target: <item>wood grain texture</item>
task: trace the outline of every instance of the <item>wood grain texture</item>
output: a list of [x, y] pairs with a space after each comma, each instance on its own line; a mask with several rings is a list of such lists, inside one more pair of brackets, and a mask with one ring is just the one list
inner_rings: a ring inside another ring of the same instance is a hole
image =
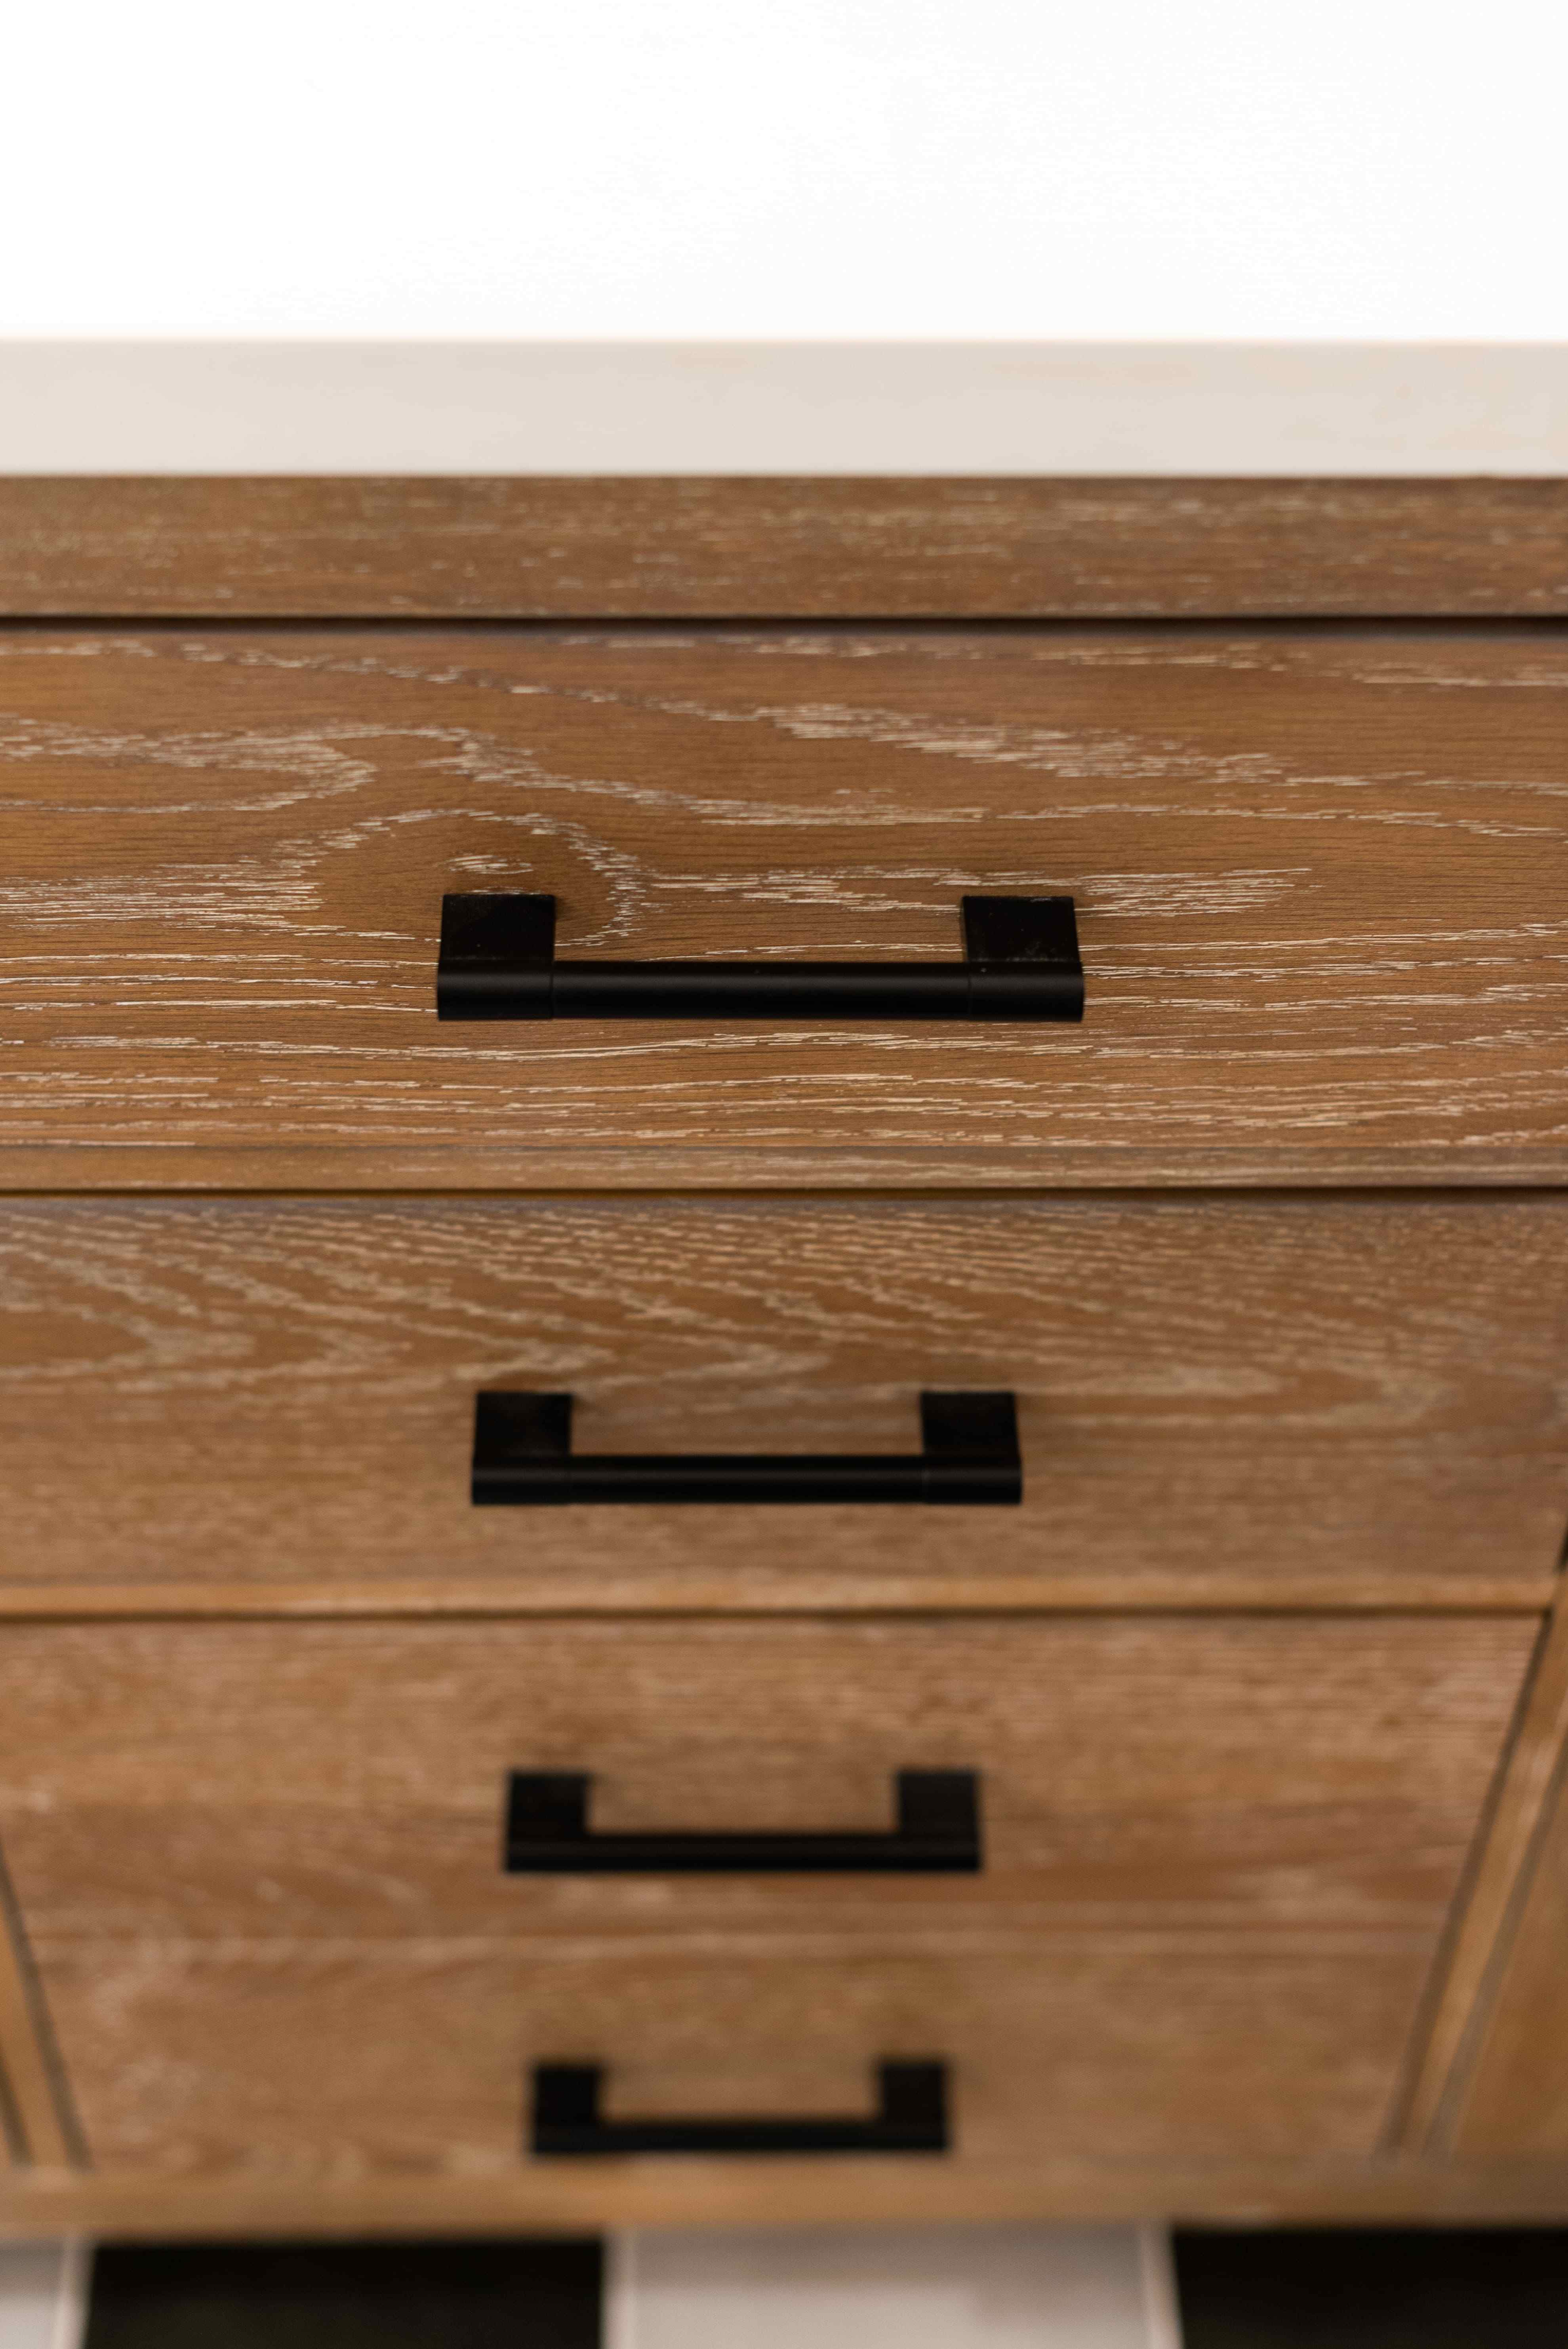
[[51, 2034], [25, 1931], [4, 1859], [0, 1857], [0, 2171], [7, 2155], [14, 2163], [70, 2167], [77, 2150], [74, 2128], [53, 2058]]
[[[1437, 2118], [1445, 2143], [1463, 2159], [1568, 2159], [1568, 1998], [1564, 1992], [1564, 1951], [1568, 1947], [1568, 1736], [1561, 1700], [1555, 1711], [1556, 1739], [1550, 1737], [1545, 1704], [1534, 1763], [1540, 1785], [1532, 1840], [1522, 1853], [1489, 1953], [1491, 1965], [1478, 1991], [1472, 2028], [1458, 2054]], [[1555, 1658], [1551, 1681], [1560, 1698], [1561, 1662]]]
[[[1551, 1599], [1568, 1506], [1568, 1199], [1482, 1195], [1030, 1200], [12, 1200], [0, 1208], [0, 1390], [5, 1407], [4, 1599], [12, 1609], [256, 1604], [551, 1609], [1436, 1604], [1541, 1609]], [[474, 1509], [467, 1494], [475, 1392], [500, 1386], [573, 1391], [583, 1451], [912, 1451], [921, 1389], [1011, 1388], [1018, 1395], [1026, 1490], [1021, 1509], [626, 1507]]]
[[[1329, 2161], [1370, 2154], [1383, 2132], [1418, 1998], [1529, 1651], [1530, 1626], [1499, 1620], [1222, 1621], [872, 1623], [11, 1627], [0, 1642], [0, 1702], [13, 1734], [0, 1801], [35, 1946], [95, 2158], [110, 2168], [234, 2174], [262, 2189], [294, 2175], [503, 2177], [516, 2166], [523, 2066], [553, 2056], [603, 2056], [629, 2106], [833, 2109], [879, 2054], [941, 2051], [956, 2064], [964, 2153], [990, 2195], [1009, 2162]], [[519, 1763], [594, 1768], [602, 1818], [626, 1824], [857, 1824], [883, 1812], [889, 1766], [972, 1762], [983, 1769], [990, 1865], [976, 1880], [511, 1879], [499, 1870], [498, 1829], [503, 1773]]]
[[[1472, 1876], [1456, 1914], [1452, 1941], [1435, 1986], [1430, 2030], [1424, 2035], [1408, 2103], [1397, 2133], [1411, 2151], [1448, 2152], [1495, 2008], [1501, 1981], [1508, 1968], [1521, 1910], [1529, 1893], [1542, 1834], [1548, 1831], [1568, 1736], [1568, 1616], [1561, 1593], [1542, 1631], [1484, 1837], [1476, 1851]], [[1550, 2040], [1550, 2022], [1544, 2015], [1538, 2019]]]
[[[1268, 1947], [1284, 1935], [1389, 1934], [1429, 1951], [1448, 1913], [1530, 1656], [1532, 1625], [1499, 1618], [1233, 1619], [869, 1621], [9, 1626], [0, 1637], [0, 1704], [8, 1725], [0, 1816], [34, 1941], [443, 1939], [619, 1941], [626, 1936], [783, 1936], [1219, 1934]], [[902, 1767], [972, 1767], [982, 1773], [987, 1866], [976, 1878], [507, 1878], [500, 1868], [502, 1791], [511, 1768], [587, 1769], [600, 1825], [695, 1827], [875, 1826], [889, 1818], [892, 1774]]]
[[257, 2171], [197, 2176], [127, 2169], [98, 2175], [46, 2170], [0, 2172], [0, 2240], [53, 2240], [73, 2233], [101, 2239], [444, 2237], [594, 2230], [628, 2226], [765, 2227], [935, 2224], [981, 2220], [1385, 2224], [1563, 2224], [1568, 2218], [1568, 2163], [1420, 2163], [1392, 2159], [1097, 2163], [1065, 2157], [1047, 2144], [1024, 2162], [779, 2163], [702, 2161], [516, 2165], [510, 2174], [389, 2173], [342, 2178]]
[[448, 2238], [601, 2230], [622, 2227], [830, 2227], [1011, 2221], [1040, 2223], [1433, 2224], [1561, 2224], [1568, 2215], [1568, 2165], [1326, 2161], [1144, 2165], [1064, 2160], [1047, 2148], [1025, 2163], [947, 2165], [799, 2163], [784, 2177], [777, 2164], [702, 2161], [518, 2167], [510, 2176], [391, 2175], [340, 2181], [297, 2176], [189, 2177], [127, 2170], [98, 2176], [53, 2170], [0, 2173], [0, 2240], [51, 2240], [68, 2234], [119, 2240]]
[[1550, 616], [1568, 610], [1568, 486], [1557, 480], [749, 479], [11, 479], [0, 481], [0, 612], [9, 616], [470, 617], [1314, 616]]
[[[944, 2169], [1024, 2163], [1047, 2153], [1092, 2163], [1350, 2159], [1372, 2156], [1428, 1953], [1422, 1938], [1362, 1930], [1332, 1949], [1191, 1934], [1152, 1935], [1140, 1944], [914, 1933], [847, 1946], [797, 1930], [756, 1945], [727, 1938], [613, 1950], [588, 1941], [529, 1948], [512, 1940], [41, 1942], [39, 1951], [97, 2167], [104, 2170], [347, 2180], [380, 2173], [507, 2177], [521, 2166], [525, 2071], [534, 2061], [603, 2059], [613, 2111], [776, 2113], [864, 2108], [873, 2064], [888, 2056], [943, 2054], [951, 2064], [956, 2145]], [[836, 2162], [841, 2170], [921, 2164]], [[783, 2181], [813, 2165], [779, 2163]]]
[[[1568, 639], [1542, 632], [1003, 631], [492, 631], [14, 633], [0, 638], [0, 782], [7, 849], [0, 983], [0, 1178], [15, 1188], [222, 1183], [235, 1187], [932, 1183], [1561, 1181], [1568, 1171], [1568, 916], [1563, 909]], [[432, 978], [443, 890], [545, 888], [561, 900], [562, 954], [955, 957], [963, 891], [1070, 889], [1078, 900], [1090, 999], [1084, 1028], [676, 1028], [659, 1023], [437, 1026]]]

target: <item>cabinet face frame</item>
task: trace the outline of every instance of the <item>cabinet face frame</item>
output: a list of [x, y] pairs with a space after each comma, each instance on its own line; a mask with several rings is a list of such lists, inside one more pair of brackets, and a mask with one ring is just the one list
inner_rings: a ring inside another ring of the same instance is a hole
[[1451, 1951], [1401, 2138], [1412, 2150], [1464, 2163], [1568, 2168], [1568, 2002], [1563, 1994], [1563, 1940], [1568, 1923], [1568, 1607], [1560, 1600], [1545, 1630], [1470, 1896], [1459, 1912]]
[[19, 2182], [30, 2169], [67, 2170], [83, 2165], [84, 2147], [26, 1933], [4, 1856], [0, 1849], [0, 2233], [4, 2232], [5, 2189], [4, 2172], [8, 2159]]

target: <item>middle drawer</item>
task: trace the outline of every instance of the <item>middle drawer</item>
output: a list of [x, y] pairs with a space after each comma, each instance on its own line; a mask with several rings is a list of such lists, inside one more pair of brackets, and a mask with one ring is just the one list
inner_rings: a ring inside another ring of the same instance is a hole
[[[1538, 1625], [1527, 1617], [1255, 1616], [772, 1619], [12, 1624], [0, 1632], [0, 1833], [31, 1935], [40, 1940], [579, 1936], [619, 1932], [911, 1928], [1382, 1930], [1434, 1936], [1446, 1914], [1529, 1664]], [[893, 1774], [905, 1769], [976, 1774], [983, 1863], [976, 1875], [507, 1875], [501, 1865], [507, 1781], [511, 1771], [590, 1773], [596, 1829], [850, 1833], [890, 1825]]]
[[[5, 1550], [0, 1603], [13, 1609], [145, 1600], [204, 1609], [364, 1596], [369, 1604], [575, 1609], [1194, 1605], [1546, 1605], [1568, 1504], [1568, 1197], [1460, 1194], [943, 1200], [28, 1199], [0, 1206], [0, 1374], [6, 1398]], [[475, 1508], [469, 1495], [477, 1392], [498, 1389], [572, 1393], [576, 1446], [586, 1454], [908, 1454], [917, 1447], [921, 1391], [1006, 1390], [1016, 1396], [1025, 1473], [1022, 1507], [598, 1506]]]

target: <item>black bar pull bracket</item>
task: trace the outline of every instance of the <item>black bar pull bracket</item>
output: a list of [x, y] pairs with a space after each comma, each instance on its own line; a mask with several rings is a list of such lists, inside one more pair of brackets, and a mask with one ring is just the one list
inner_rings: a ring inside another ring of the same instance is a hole
[[790, 1025], [820, 1021], [1079, 1021], [1084, 1012], [1084, 978], [1072, 896], [965, 895], [961, 901], [965, 958], [952, 962], [722, 960], [556, 960], [556, 899], [548, 894], [459, 893], [443, 897], [436, 1008], [440, 1020], [533, 1020], [553, 1019], [744, 1019]]
[[922, 1393], [923, 1451], [917, 1454], [573, 1454], [571, 1445], [572, 1394], [487, 1390], [477, 1398], [470, 1492], [475, 1506], [529, 1506], [578, 1504], [923, 1504], [1012, 1506], [1022, 1500], [1023, 1476], [1014, 1395], [1008, 1392]]
[[533, 2068], [530, 2148], [536, 2157], [608, 2157], [638, 2155], [939, 2154], [949, 2150], [946, 2067], [942, 2061], [884, 2061], [876, 2067], [878, 2103], [871, 2116], [771, 2118], [603, 2118], [602, 2112], [603, 2067], [591, 2064], [542, 2064]]
[[514, 1773], [509, 1777], [504, 1868], [512, 1874], [975, 1873], [982, 1865], [978, 1781], [972, 1770], [908, 1771], [896, 1775], [896, 1826], [890, 1831], [851, 1832], [788, 1831], [780, 1833], [643, 1831], [592, 1832], [587, 1822], [592, 1778], [585, 1773]]

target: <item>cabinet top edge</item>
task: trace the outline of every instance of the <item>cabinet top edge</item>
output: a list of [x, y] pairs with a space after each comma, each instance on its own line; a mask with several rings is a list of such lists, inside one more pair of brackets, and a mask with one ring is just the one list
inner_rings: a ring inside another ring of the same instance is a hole
[[0, 395], [0, 619], [730, 621], [1544, 620], [1568, 618], [1568, 429], [1559, 470], [1423, 478], [1412, 469], [1359, 477], [1032, 472], [490, 472], [204, 471], [199, 439], [185, 471], [10, 469], [3, 391]]

